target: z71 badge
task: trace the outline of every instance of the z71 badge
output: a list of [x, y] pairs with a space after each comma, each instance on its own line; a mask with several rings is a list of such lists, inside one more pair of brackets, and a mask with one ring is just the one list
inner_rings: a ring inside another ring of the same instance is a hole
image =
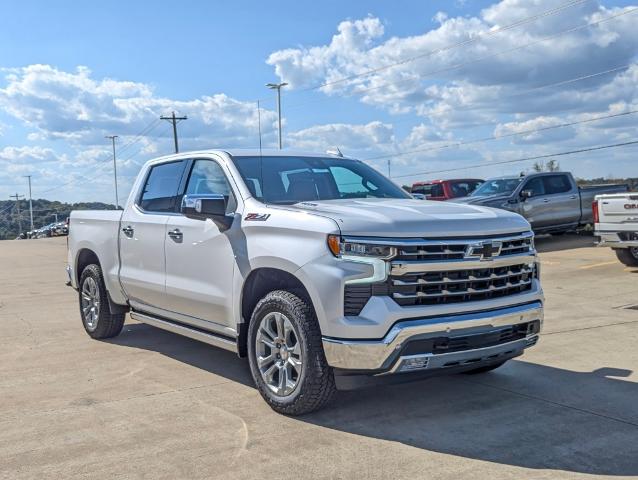
[[245, 222], [246, 221], [266, 221], [270, 216], [270, 214], [249, 213], [244, 217]]

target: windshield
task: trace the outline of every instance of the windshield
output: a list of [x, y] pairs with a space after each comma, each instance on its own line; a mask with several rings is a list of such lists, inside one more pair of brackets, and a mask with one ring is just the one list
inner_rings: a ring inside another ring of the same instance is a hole
[[481, 196], [504, 195], [509, 195], [515, 190], [522, 180], [522, 178], [517, 177], [515, 178], [504, 178], [487, 180], [476, 189], [470, 196]]
[[233, 160], [248, 188], [255, 197], [267, 203], [290, 204], [306, 201], [371, 198], [411, 198], [408, 194], [375, 170], [360, 161], [325, 157], [290, 157], [257, 156], [255, 157], [234, 157]]

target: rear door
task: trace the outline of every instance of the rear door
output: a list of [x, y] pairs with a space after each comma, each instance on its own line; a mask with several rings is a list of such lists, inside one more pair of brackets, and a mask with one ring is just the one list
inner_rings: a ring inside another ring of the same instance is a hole
[[543, 177], [545, 192], [549, 204], [548, 215], [548, 225], [570, 225], [580, 223], [581, 211], [580, 199], [578, 192], [569, 175], [557, 173], [559, 174], [547, 175]]
[[166, 224], [169, 218], [176, 215], [175, 208], [179, 186], [184, 172], [185, 161], [181, 160], [152, 166], [148, 172], [141, 192], [135, 200], [135, 204], [126, 209], [122, 216], [120, 232], [120, 254], [121, 260], [120, 281], [133, 306], [143, 310], [147, 307], [157, 307], [162, 303], [165, 292], [165, 254]]
[[[205, 327], [221, 330], [234, 328], [232, 310], [232, 291], [235, 257], [231, 240], [240, 230], [236, 228], [222, 229], [210, 219], [205, 220], [189, 218], [180, 214], [169, 218], [167, 225], [166, 238], [166, 294], [162, 301], [162, 308], [169, 310], [180, 316], [174, 318], [194, 324], [198, 319], [211, 323]], [[228, 200], [227, 215], [238, 213], [237, 198], [232, 189], [229, 174], [215, 159], [194, 159], [184, 194], [223, 194]], [[240, 215], [235, 221], [240, 221]]]

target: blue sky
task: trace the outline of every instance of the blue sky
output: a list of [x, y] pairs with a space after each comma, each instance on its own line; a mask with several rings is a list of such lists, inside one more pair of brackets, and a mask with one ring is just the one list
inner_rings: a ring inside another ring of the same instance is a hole
[[[5, 1], [0, 7], [0, 95], [0, 198], [24, 189], [22, 175], [33, 174], [35, 196], [67, 200], [110, 200], [112, 189], [105, 134], [120, 134], [121, 160], [121, 187], [126, 191], [144, 160], [172, 151], [169, 124], [153, 121], [174, 109], [190, 118], [179, 126], [182, 150], [209, 147], [252, 147], [257, 146], [256, 99], [262, 99], [264, 141], [275, 145], [274, 95], [263, 84], [281, 79], [291, 84], [284, 93], [285, 145], [313, 151], [337, 146], [385, 171], [389, 157], [398, 183], [409, 183], [431, 177], [486, 176], [517, 173], [531, 166], [530, 162], [496, 167], [491, 162], [636, 139], [636, 116], [629, 115], [562, 128], [554, 126], [638, 110], [638, 34], [633, 27], [638, 19], [631, 2], [585, 1], [551, 12], [568, 0], [441, 1], [265, 2], [83, 2]], [[561, 158], [562, 166], [582, 176], [638, 175], [635, 165], [637, 146]], [[504, 134], [507, 138], [448, 148], [451, 144]], [[541, 16], [492, 35], [488, 32], [546, 12]], [[387, 66], [415, 57], [421, 58], [393, 67]], [[424, 173], [459, 168], [458, 172]], [[140, 139], [136, 134], [148, 128], [148, 134]], [[538, 133], [511, 135], [540, 128]], [[466, 45], [457, 45], [471, 38], [476, 40]]]

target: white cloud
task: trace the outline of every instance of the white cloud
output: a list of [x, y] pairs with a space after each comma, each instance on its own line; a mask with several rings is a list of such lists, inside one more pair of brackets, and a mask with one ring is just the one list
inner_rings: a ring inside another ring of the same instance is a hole
[[[36, 130], [31, 138], [60, 139], [77, 144], [102, 144], [104, 135], [116, 132], [122, 137], [122, 142], [135, 137], [139, 131], [163, 114], [172, 110], [188, 112], [189, 120], [180, 127], [180, 136], [198, 146], [210, 143], [212, 139], [219, 144], [234, 146], [251, 146], [257, 143], [257, 112], [255, 103], [238, 101], [220, 93], [187, 101], [178, 101], [156, 96], [150, 86], [142, 83], [109, 79], [94, 80], [88, 67], [78, 67], [75, 72], [66, 72], [48, 65], [31, 65], [26, 67], [12, 70], [6, 76], [6, 86], [0, 89], [0, 106], [9, 114]], [[262, 112], [262, 119], [267, 131], [272, 130], [276, 117], [274, 112], [266, 110]]]
[[[382, 107], [391, 112], [413, 111], [421, 115], [437, 112], [441, 117], [454, 117], [453, 107], [459, 104], [470, 105], [488, 112], [535, 112], [536, 102], [507, 97], [522, 90], [616, 67], [630, 63], [638, 53], [638, 31], [635, 27], [636, 14], [628, 14], [598, 25], [573, 31], [546, 41], [542, 39], [568, 29], [629, 11], [633, 7], [606, 8], [594, 2], [586, 2], [511, 29], [486, 36], [489, 32], [556, 7], [556, 3], [549, 0], [504, 0], [484, 10], [477, 17], [449, 17], [444, 14], [437, 15], [438, 26], [419, 35], [385, 38], [382, 22], [374, 17], [340, 23], [336, 34], [328, 44], [282, 50], [272, 53], [267, 61], [283, 81], [289, 81], [294, 88], [329, 83], [320, 90], [329, 95], [345, 94], [358, 95], [362, 102]], [[615, 77], [611, 75], [557, 88], [555, 92], [565, 94], [562, 102], [543, 104], [544, 114], [557, 111], [584, 86], [590, 88], [603, 86]], [[479, 39], [459, 48], [446, 48], [472, 38]], [[615, 92], [607, 101], [619, 101], [623, 92]], [[388, 68], [393, 63], [415, 57], [419, 59]], [[373, 72], [353, 79], [356, 73]], [[479, 98], [479, 93], [487, 93], [487, 97]], [[534, 44], [526, 48], [519, 48], [527, 44]]]
[[352, 152], [362, 153], [374, 150], [384, 150], [392, 146], [395, 140], [392, 125], [376, 121], [365, 124], [329, 124], [315, 126], [288, 134], [287, 143], [293, 147], [306, 150], [324, 151], [332, 147], [338, 147], [342, 150]]

